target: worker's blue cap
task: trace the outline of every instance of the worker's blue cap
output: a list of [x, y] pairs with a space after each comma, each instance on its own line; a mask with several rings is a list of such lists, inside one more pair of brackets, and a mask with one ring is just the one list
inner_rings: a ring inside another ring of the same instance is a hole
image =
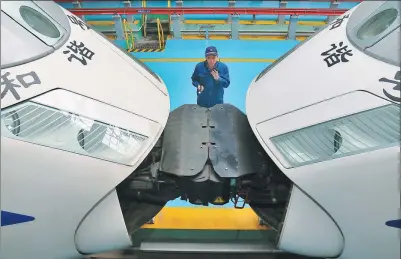
[[206, 48], [205, 52], [205, 56], [207, 56], [212, 55], [217, 56], [218, 54], [217, 48], [213, 46], [210, 46]]

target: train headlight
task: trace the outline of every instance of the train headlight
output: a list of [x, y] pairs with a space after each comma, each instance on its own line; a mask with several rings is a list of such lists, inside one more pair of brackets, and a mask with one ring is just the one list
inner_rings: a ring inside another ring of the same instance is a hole
[[297, 167], [308, 164], [325, 161], [388, 147], [399, 145], [400, 141], [400, 106], [391, 104], [326, 122], [283, 134], [278, 136], [272, 137], [271, 140], [284, 157], [291, 167]]
[[2, 135], [11, 138], [32, 143], [62, 150], [105, 160], [126, 165], [131, 165], [133, 158], [141, 148], [148, 137], [130, 131], [76, 114], [46, 106], [32, 102], [26, 102], [9, 109], [2, 110], [1, 115]]

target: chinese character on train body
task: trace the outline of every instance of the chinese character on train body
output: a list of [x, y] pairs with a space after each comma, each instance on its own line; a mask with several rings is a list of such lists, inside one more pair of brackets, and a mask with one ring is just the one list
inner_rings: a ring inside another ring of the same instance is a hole
[[349, 18], [349, 14], [348, 14], [344, 16], [336, 19], [331, 25], [331, 28], [328, 30], [330, 30], [340, 27], [344, 20], [348, 18]]
[[72, 50], [72, 52], [68, 58], [68, 61], [72, 62], [72, 59], [75, 59], [79, 61], [84, 65], [86, 66], [87, 64], [87, 59], [92, 61], [92, 57], [96, 54], [85, 46], [83, 42], [79, 44], [74, 40], [75, 41], [71, 41], [69, 46], [67, 46], [68, 50], [63, 51], [64, 54], [69, 54]]
[[67, 16], [73, 25], [74, 24], [80, 26], [82, 30], [89, 30], [90, 28], [89, 26], [82, 21], [77, 18], [77, 17], [69, 15], [67, 15]]
[[[20, 96], [17, 89], [21, 89], [21, 86], [25, 88], [28, 88], [33, 85], [37, 84], [41, 84], [41, 80], [40, 79], [35, 71], [30, 71], [32, 72], [16, 75], [15, 78], [10, 78], [10, 72], [6, 72], [6, 73], [1, 75], [1, 99], [3, 99], [9, 92], [13, 95], [16, 100], [20, 100]], [[17, 80], [18, 84], [13, 81]]]
[[321, 53], [321, 56], [326, 56], [323, 60], [325, 61], [328, 67], [331, 67], [339, 63], [344, 62], [349, 62], [349, 61], [346, 56], [353, 56], [352, 51], [353, 50], [346, 49], [349, 47], [346, 45], [344, 45], [342, 41], [337, 46], [335, 43], [331, 44], [331, 48], [325, 52]]
[[[390, 84], [392, 87], [392, 89], [390, 90], [389, 91], [383, 88], [383, 92], [389, 99], [394, 101], [399, 102], [401, 101], [401, 95], [400, 97], [401, 89], [401, 82], [400, 84], [401, 76], [401, 71], [397, 71], [394, 76], [394, 80], [383, 77], [379, 79], [379, 82], [382, 82]], [[396, 96], [390, 93], [392, 91], [391, 90], [395, 92], [399, 95], [397, 96]]]

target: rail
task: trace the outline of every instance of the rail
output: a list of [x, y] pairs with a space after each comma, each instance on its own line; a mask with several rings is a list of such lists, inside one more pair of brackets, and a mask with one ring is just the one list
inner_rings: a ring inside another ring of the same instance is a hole
[[164, 47], [164, 33], [162, 25], [159, 18], [157, 18], [157, 25], [158, 35], [159, 45], [159, 49], [165, 48]]
[[220, 14], [243, 15], [297, 15], [295, 16], [306, 15], [331, 16], [340, 16], [349, 10], [347, 9], [312, 8], [247, 8], [225, 7], [220, 8], [186, 7], [171, 7], [167, 8], [95, 8], [97, 9], [89, 8], [78, 8], [68, 9], [69, 11], [78, 16], [83, 15], [111, 15], [118, 14], [122, 15], [143, 14], [165, 14], [174, 15], [197, 14]]
[[131, 48], [129, 42], [128, 32], [126, 19], [123, 19], [124, 34], [126, 42], [127, 49], [130, 49]]
[[[123, 22], [124, 27], [124, 31], [127, 47], [128, 51], [130, 51], [135, 48], [135, 43], [133, 34], [134, 34], [126, 19], [124, 19]], [[128, 36], [128, 31], [131, 34], [129, 35]]]

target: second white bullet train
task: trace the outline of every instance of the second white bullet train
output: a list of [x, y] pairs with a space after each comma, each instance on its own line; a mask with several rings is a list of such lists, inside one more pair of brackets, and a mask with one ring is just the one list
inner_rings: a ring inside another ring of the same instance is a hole
[[1, 202], [0, 257], [9, 259], [30, 258], [37, 259], [72, 258], [130, 247], [132, 233], [157, 214], [168, 201], [179, 197], [195, 204], [225, 204], [231, 199], [240, 208], [239, 198], [245, 199], [260, 217], [275, 231], [278, 249], [311, 257], [353, 259], [400, 259], [399, 238], [400, 219], [399, 212], [400, 86], [400, 8], [397, 2], [391, 1], [361, 3], [276, 61], [251, 82], [246, 98], [246, 115], [230, 104], [218, 105], [208, 109], [193, 105], [184, 105], [170, 113], [169, 96], [163, 80], [130, 54], [121, 50], [74, 15], [53, 2], [43, 1], [2, 1], [1, 27]]
[[277, 238], [277, 245], [280, 249], [309, 256], [330, 257], [349, 259], [400, 258], [400, 145], [400, 10], [400, 4], [395, 1], [365, 1], [344, 14], [308, 40], [300, 44], [260, 74], [250, 85], [246, 101], [248, 119], [253, 131], [266, 152], [281, 172], [286, 175], [293, 184], [285, 214], [281, 220], [280, 228]]

